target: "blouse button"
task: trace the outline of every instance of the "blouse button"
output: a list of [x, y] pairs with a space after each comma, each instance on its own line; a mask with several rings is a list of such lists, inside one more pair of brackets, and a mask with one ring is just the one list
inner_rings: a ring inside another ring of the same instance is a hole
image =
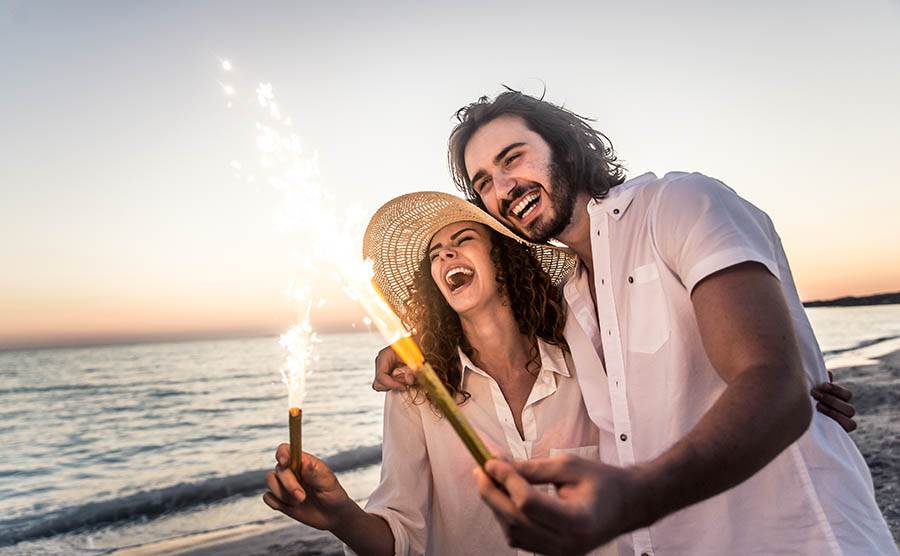
[[631, 283], [635, 282], [634, 281], [634, 278], [631, 276], [628, 277], [628, 282]]
[[628, 437], [627, 434], [624, 433], [620, 435], [620, 440], [624, 442], [625, 441], [626, 441]]
[[620, 209], [614, 209], [613, 212], [613, 214], [618, 215], [620, 211], [618, 210]]

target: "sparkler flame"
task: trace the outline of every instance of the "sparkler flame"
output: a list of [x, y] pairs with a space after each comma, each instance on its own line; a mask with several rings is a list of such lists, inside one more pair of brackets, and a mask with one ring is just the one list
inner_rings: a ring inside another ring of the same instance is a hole
[[[254, 92], [256, 103], [247, 103], [255, 108], [255, 143], [261, 174], [275, 190], [283, 195], [278, 228], [293, 233], [301, 244], [304, 255], [301, 265], [305, 273], [332, 274], [348, 297], [358, 302], [367, 314], [366, 325], [373, 324], [389, 343], [393, 344], [410, 335], [372, 282], [373, 274], [371, 262], [361, 260], [361, 243], [366, 213], [359, 208], [351, 207], [340, 213], [334, 208], [334, 198], [323, 186], [319, 178], [318, 152], [305, 152], [299, 135], [294, 128], [295, 120], [284, 111], [276, 99], [273, 84], [261, 81], [256, 87], [222, 85], [226, 97], [235, 97], [238, 90]], [[306, 382], [311, 366], [316, 359], [315, 345], [319, 340], [310, 323], [311, 311], [322, 307], [324, 299], [315, 300], [308, 298], [309, 284], [305, 283], [294, 290], [300, 304], [297, 322], [280, 337], [280, 344], [288, 353], [281, 371], [282, 378], [289, 391], [289, 407], [300, 407], [306, 394]], [[230, 165], [235, 170], [247, 169], [247, 163], [234, 160]], [[228, 60], [221, 60], [222, 71], [231, 72], [233, 64]]]

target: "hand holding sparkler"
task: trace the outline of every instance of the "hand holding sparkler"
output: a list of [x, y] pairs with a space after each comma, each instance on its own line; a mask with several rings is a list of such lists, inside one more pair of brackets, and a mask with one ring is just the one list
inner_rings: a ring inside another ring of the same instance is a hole
[[394, 554], [394, 538], [389, 526], [382, 518], [366, 512], [350, 498], [331, 469], [323, 461], [308, 453], [302, 453], [302, 481], [298, 480], [298, 475], [292, 470], [291, 447], [287, 444], [280, 444], [276, 452], [277, 467], [266, 475], [266, 481], [269, 491], [264, 494], [263, 500], [271, 508], [284, 514], [293, 519], [318, 529], [330, 531], [359, 554], [387, 555]]

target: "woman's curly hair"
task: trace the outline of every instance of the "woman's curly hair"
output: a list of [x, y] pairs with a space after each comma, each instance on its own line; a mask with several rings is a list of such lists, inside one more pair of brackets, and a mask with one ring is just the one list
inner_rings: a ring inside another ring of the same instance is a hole
[[[508, 300], [520, 332], [531, 339], [531, 346], [526, 370], [536, 375], [540, 370], [540, 355], [537, 343], [538, 338], [549, 344], [568, 350], [563, 334], [565, 319], [561, 289], [553, 285], [549, 276], [529, 249], [516, 241], [489, 229], [491, 245], [490, 257], [495, 267], [499, 293]], [[471, 359], [475, 352], [464, 335], [459, 316], [449, 305], [431, 276], [431, 263], [427, 254], [420, 263], [409, 291], [409, 299], [402, 316], [405, 325], [415, 332], [416, 338], [424, 354], [449, 392], [462, 404], [471, 395], [462, 389], [462, 374], [458, 346]], [[415, 390], [414, 402], [421, 391]]]

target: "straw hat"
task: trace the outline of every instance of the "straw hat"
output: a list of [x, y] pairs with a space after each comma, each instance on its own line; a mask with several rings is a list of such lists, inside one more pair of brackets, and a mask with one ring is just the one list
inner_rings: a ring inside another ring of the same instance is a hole
[[480, 223], [530, 248], [543, 268], [550, 276], [554, 285], [559, 285], [574, 267], [575, 257], [569, 251], [551, 246], [534, 244], [522, 239], [484, 211], [466, 200], [447, 193], [427, 191], [402, 195], [387, 202], [372, 217], [365, 232], [362, 256], [373, 261], [375, 281], [395, 311], [402, 312], [409, 295], [409, 287], [413, 282], [414, 275], [427, 250], [432, 237], [446, 225], [463, 221], [472, 221]]

